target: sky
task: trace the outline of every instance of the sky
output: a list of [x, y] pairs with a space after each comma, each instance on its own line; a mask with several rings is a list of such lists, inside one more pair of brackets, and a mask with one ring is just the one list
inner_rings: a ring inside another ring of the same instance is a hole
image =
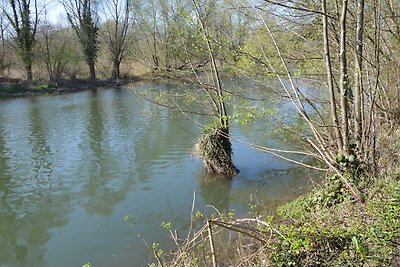
[[47, 19], [53, 24], [58, 24], [60, 23], [64, 25], [65, 23], [66, 25], [66, 17], [64, 8], [60, 2], [58, 1], [52, 1], [48, 3], [46, 7], [47, 13]]

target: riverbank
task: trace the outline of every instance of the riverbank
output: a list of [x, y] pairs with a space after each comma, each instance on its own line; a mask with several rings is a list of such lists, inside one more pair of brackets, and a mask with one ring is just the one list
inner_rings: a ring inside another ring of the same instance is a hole
[[[19, 79], [15, 79], [0, 77], [0, 97], [4, 98], [13, 97], [18, 97], [44, 95], [53, 95], [78, 92], [88, 90], [92, 90], [100, 88], [120, 87], [121, 86], [137, 82], [155, 82], [167, 82], [170, 84], [190, 84], [198, 85], [195, 74], [190, 70], [165, 70], [152, 70], [139, 76], [127, 77], [118, 81], [109, 79], [104, 80], [100, 79], [93, 81], [82, 79], [62, 80], [57, 82], [47, 81], [37, 81], [30, 83]], [[229, 78], [231, 73], [226, 73]]]
[[36, 81], [32, 83], [28, 83], [19, 79], [4, 78], [0, 77], [0, 97], [6, 98], [11, 97], [19, 97], [39, 95], [52, 95], [77, 92], [105, 87], [117, 87], [140, 81], [157, 81], [175, 83], [181, 83], [190, 76], [193, 76], [193, 73], [189, 71], [177, 71], [153, 70], [142, 75], [118, 80], [118, 81], [109, 79], [105, 80], [98, 79], [94, 81], [83, 79], [62, 80], [57, 82], [47, 81]]
[[218, 215], [207, 218], [200, 214], [193, 215], [192, 221], [203, 222], [203, 227], [191, 233], [190, 237], [182, 241], [174, 237], [178, 245], [176, 250], [166, 257], [158, 247], [153, 251], [159, 266], [400, 266], [400, 152], [400, 128], [398, 127], [381, 140], [380, 171], [374, 175], [347, 175], [346, 179], [358, 188], [361, 198], [355, 197], [345, 185], [338, 175], [328, 175], [323, 183], [315, 187], [313, 191], [277, 208], [277, 214], [273, 217], [251, 213], [248, 218], [234, 218], [233, 214]]
[[92, 90], [103, 87], [121, 86], [130, 83], [137, 81], [140, 78], [131, 78], [133, 79], [121, 80], [118, 83], [114, 80], [98, 80], [94, 81], [75, 79], [77, 80], [64, 80], [57, 82], [48, 82], [48, 81], [29, 83], [23, 81], [17, 80], [0, 80], [0, 96], [5, 98], [10, 97], [20, 97], [38, 95], [50, 95], [79, 92], [79, 91]]

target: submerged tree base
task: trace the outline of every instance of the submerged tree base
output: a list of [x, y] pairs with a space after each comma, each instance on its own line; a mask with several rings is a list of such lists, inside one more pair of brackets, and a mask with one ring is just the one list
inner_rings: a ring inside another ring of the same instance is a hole
[[222, 174], [230, 176], [235, 176], [239, 171], [234, 165], [232, 159], [232, 146], [228, 134], [228, 128], [220, 127], [214, 127], [208, 127], [205, 129], [203, 131], [198, 144], [196, 144], [194, 153], [200, 157], [204, 161], [204, 165], [207, 172], [214, 173]]

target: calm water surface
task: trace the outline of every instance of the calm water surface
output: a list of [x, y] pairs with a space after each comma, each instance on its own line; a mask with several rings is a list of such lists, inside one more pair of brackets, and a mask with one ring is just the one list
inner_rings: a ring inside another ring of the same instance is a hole
[[[306, 171], [238, 143], [233, 143], [235, 163], [242, 172], [231, 181], [217, 181], [203, 172], [202, 163], [190, 154], [199, 134], [199, 127], [194, 121], [137, 97], [131, 90], [160, 86], [149, 83], [138, 85], [130, 90], [111, 89], [65, 95], [0, 100], [0, 266], [81, 266], [89, 261], [94, 266], [146, 266], [151, 254], [144, 243], [160, 242], [163, 247], [171, 244], [167, 232], [160, 227], [162, 221], [173, 221], [175, 228], [184, 228], [189, 220], [194, 191], [196, 196], [196, 210], [208, 212], [207, 204], [213, 205], [222, 211], [234, 209], [241, 215], [247, 212], [251, 196], [270, 207], [299, 195], [309, 183], [309, 177]], [[234, 137], [262, 145], [291, 147], [268, 134], [272, 126], [259, 123], [244, 125], [234, 125], [231, 131]]]

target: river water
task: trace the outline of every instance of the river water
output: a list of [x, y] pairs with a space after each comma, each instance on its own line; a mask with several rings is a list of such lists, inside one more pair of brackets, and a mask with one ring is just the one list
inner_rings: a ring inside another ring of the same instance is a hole
[[[152, 255], [145, 244], [157, 242], [166, 248], [171, 243], [167, 231], [160, 226], [162, 222], [173, 221], [173, 228], [184, 229], [189, 221], [192, 203], [195, 194], [195, 209], [205, 213], [211, 210], [207, 205], [213, 205], [221, 211], [235, 209], [237, 214], [244, 215], [249, 211], [249, 204], [256, 199], [268, 208], [293, 198], [305, 190], [310, 183], [307, 171], [267, 154], [257, 151], [237, 142], [233, 142], [234, 160], [241, 172], [230, 181], [217, 179], [204, 173], [201, 162], [192, 156], [192, 149], [199, 135], [199, 127], [195, 120], [204, 120], [195, 116], [188, 118], [178, 113], [155, 105], [137, 96], [133, 90], [157, 87], [161, 84], [143, 83], [128, 89], [107, 89], [55, 96], [42, 96], [0, 100], [0, 266], [81, 266], [89, 261], [94, 266], [147, 266]], [[276, 124], [258, 121], [245, 124], [233, 124], [231, 132], [235, 138], [261, 145], [292, 147], [271, 134]]]

